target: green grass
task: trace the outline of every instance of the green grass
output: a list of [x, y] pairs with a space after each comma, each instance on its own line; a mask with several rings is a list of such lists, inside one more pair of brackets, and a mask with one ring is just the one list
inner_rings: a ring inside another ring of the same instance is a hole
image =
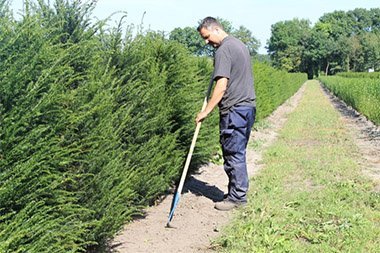
[[374, 183], [362, 175], [359, 165], [360, 158], [357, 149], [337, 113], [322, 93], [316, 81], [310, 81], [307, 86], [304, 96], [299, 105], [289, 117], [276, 142], [266, 152], [264, 156], [265, 169], [261, 171], [259, 175], [251, 180], [249, 199], [249, 204], [237, 212], [234, 221], [225, 228], [222, 235], [214, 243], [215, 249], [219, 252], [377, 252], [380, 247], [380, 194], [374, 191]]

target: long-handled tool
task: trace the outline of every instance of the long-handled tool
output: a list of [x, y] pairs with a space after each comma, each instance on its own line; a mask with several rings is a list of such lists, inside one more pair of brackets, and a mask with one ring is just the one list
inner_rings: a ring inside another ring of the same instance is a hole
[[[200, 130], [201, 124], [201, 122], [197, 122], [196, 128], [193, 137], [189, 151], [182, 174], [177, 190], [174, 195], [168, 220], [166, 227], [170, 227], [170, 223], [173, 217], [175, 209], [178, 204], [179, 200], [186, 177], [189, 166], [198, 135]], [[206, 97], [205, 97], [203, 105], [201, 111], [204, 111], [207, 105], [209, 95], [210, 95], [212, 87], [213, 81], [213, 79], [211, 78]]]

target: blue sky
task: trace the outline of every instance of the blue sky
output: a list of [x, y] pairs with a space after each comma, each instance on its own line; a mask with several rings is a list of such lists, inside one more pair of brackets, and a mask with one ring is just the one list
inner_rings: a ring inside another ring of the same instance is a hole
[[[122, 11], [128, 12], [126, 22], [130, 24], [139, 25], [145, 11], [143, 22], [145, 28], [169, 32], [177, 27], [196, 26], [198, 21], [206, 16], [220, 17], [231, 22], [234, 27], [242, 25], [248, 28], [261, 43], [260, 53], [266, 53], [265, 47], [266, 43], [270, 36], [271, 25], [277, 22], [296, 18], [309, 19], [313, 24], [325, 13], [332, 12], [335, 10], [352, 10], [356, 8], [380, 8], [380, 0], [259, 0], [159, 0], [99, 0], [92, 16], [103, 19], [115, 12]], [[22, 8], [22, 0], [10, 0], [13, 9], [15, 13], [19, 12]], [[114, 20], [118, 20], [122, 14], [117, 14], [113, 16]], [[113, 27], [117, 22], [112, 20], [109, 24]]]

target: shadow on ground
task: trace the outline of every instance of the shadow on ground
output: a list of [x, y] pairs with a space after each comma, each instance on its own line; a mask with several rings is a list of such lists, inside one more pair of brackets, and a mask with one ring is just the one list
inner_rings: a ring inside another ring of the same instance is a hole
[[190, 176], [187, 180], [185, 185], [184, 188], [183, 193], [188, 192], [190, 192], [198, 196], [203, 196], [207, 198], [212, 200], [214, 202], [219, 202], [223, 200], [224, 192], [214, 185], [210, 185], [205, 182], [199, 180], [192, 176]]

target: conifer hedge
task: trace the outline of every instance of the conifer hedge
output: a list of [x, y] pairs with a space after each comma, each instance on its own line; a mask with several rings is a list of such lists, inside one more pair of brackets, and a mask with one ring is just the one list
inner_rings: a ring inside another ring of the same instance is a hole
[[366, 117], [377, 125], [380, 125], [380, 82], [379, 75], [376, 71], [375, 73], [361, 73], [347, 74], [339, 76], [322, 76], [318, 79], [335, 95], [341, 99], [347, 104], [366, 116]]
[[307, 79], [306, 73], [289, 73], [285, 71], [275, 69], [263, 63], [257, 62], [253, 66], [253, 70], [255, 82], [255, 89], [257, 97], [257, 120], [259, 121], [270, 115], [274, 110], [282, 104], [298, 90], [301, 86]]
[[349, 78], [365, 78], [380, 79], [380, 72], [340, 72], [335, 75], [337, 76]]
[[[0, 252], [80, 252], [111, 236], [121, 225], [167, 189], [177, 177], [192, 135], [195, 112], [200, 109], [207, 81], [202, 76], [212, 70], [206, 60], [194, 58], [180, 45], [165, 40], [162, 35], [152, 32], [140, 35], [133, 39], [121, 39], [121, 30], [104, 31], [100, 26], [91, 26], [86, 15], [91, 6], [65, 1], [56, 1], [53, 7], [41, 3], [37, 6], [31, 6], [21, 21], [14, 21], [9, 15], [1, 20], [0, 65], [1, 123], [0, 170]], [[207, 155], [216, 143], [215, 138], [206, 138], [198, 148], [198, 161], [206, 160]]]
[[[167, 190], [179, 178], [194, 129], [194, 117], [201, 107], [213, 65], [207, 59], [194, 57], [182, 46], [166, 39], [162, 34], [151, 31], [141, 33], [134, 37], [122, 35], [122, 26], [108, 29], [101, 23], [92, 24], [89, 18], [93, 7], [92, 3], [83, 4], [78, 1], [56, 0], [51, 6], [42, 1], [29, 5], [21, 20], [15, 22], [3, 1], [0, 5], [0, 205], [0, 252], [84, 252], [105, 243], [121, 226]], [[259, 112], [262, 118], [273, 110], [295, 91], [301, 82], [282, 72], [278, 72], [265, 65], [255, 64]], [[193, 160], [193, 167], [210, 159], [218, 147], [217, 112], [204, 122]]]

